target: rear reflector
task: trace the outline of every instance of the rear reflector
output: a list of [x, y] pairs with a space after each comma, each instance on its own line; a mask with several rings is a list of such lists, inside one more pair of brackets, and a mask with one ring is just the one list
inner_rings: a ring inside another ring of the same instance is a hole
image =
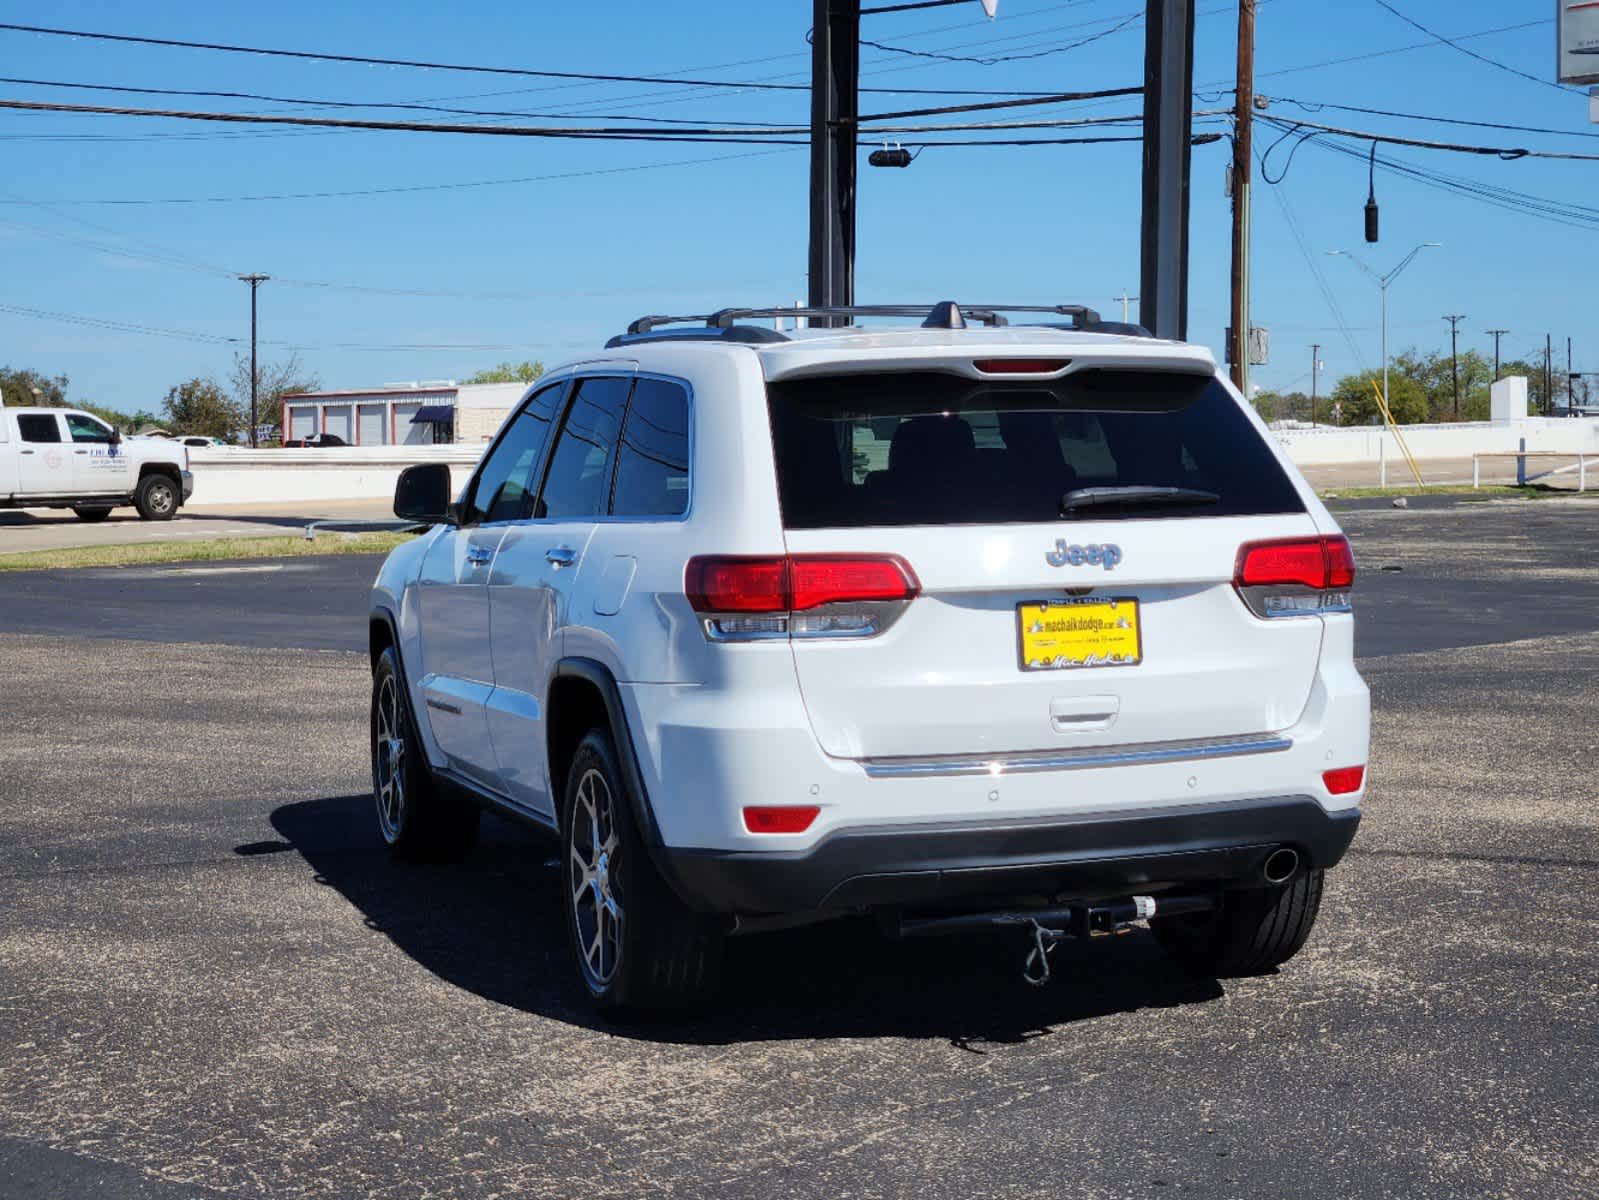
[[832, 555], [813, 554], [755, 558], [699, 555], [689, 561], [685, 574], [685, 593], [695, 611], [712, 613], [797, 612], [837, 603], [912, 600], [920, 591], [919, 582], [907, 562], [895, 555]]
[[1321, 590], [1350, 588], [1354, 582], [1355, 566], [1348, 540], [1341, 536], [1320, 537], [1249, 543], [1241, 547], [1236, 558], [1234, 584], [1239, 587], [1297, 585]]
[[759, 834], [787, 834], [802, 833], [809, 828], [819, 814], [820, 806], [754, 806], [743, 808], [744, 825], [749, 832]]
[[1007, 358], [975, 360], [973, 364], [978, 371], [987, 374], [1050, 374], [1061, 370], [1068, 366], [1071, 360], [1066, 359]]
[[1361, 790], [1364, 776], [1364, 765], [1327, 770], [1323, 774], [1324, 784], [1328, 792], [1335, 795], [1348, 794]]

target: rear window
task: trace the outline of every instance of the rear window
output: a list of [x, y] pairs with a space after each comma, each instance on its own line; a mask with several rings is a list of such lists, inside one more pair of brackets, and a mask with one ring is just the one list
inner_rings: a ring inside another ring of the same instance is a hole
[[1054, 381], [983, 381], [939, 371], [856, 374], [771, 383], [768, 394], [780, 496], [786, 527], [797, 529], [877, 526], [1254, 515], [1304, 512], [1302, 501], [1271, 451], [1221, 384], [1210, 376], [1090, 368]]

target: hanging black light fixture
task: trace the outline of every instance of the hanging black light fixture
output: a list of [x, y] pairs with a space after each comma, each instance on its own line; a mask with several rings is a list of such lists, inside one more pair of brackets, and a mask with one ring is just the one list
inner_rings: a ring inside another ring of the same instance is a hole
[[1365, 239], [1366, 243], [1377, 243], [1379, 239], [1379, 207], [1375, 199], [1374, 184], [1375, 158], [1377, 143], [1373, 141], [1370, 154], [1368, 197], [1364, 207]]

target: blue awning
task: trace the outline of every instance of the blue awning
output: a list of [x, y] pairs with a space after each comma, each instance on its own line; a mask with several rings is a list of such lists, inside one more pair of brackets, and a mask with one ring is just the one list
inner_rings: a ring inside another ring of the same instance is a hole
[[412, 418], [412, 423], [453, 424], [454, 414], [454, 406], [444, 405], [423, 405]]

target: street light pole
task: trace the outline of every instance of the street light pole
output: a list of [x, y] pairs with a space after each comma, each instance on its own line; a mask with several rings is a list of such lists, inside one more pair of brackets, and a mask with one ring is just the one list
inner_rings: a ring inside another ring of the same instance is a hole
[[238, 276], [239, 280], [248, 283], [250, 287], [251, 321], [251, 360], [249, 445], [254, 449], [257, 445], [257, 392], [259, 379], [257, 364], [257, 292], [259, 284], [270, 279], [269, 275], [252, 273]]
[[1424, 248], [1441, 248], [1441, 243], [1428, 242], [1417, 245], [1387, 275], [1380, 275], [1355, 256], [1344, 250], [1329, 250], [1328, 255], [1346, 257], [1377, 283], [1381, 292], [1383, 402], [1386, 406], [1390, 404], [1389, 383], [1388, 321], [1388, 287], [1401, 274]]
[[1320, 344], [1312, 344], [1312, 389], [1310, 401], [1310, 417], [1312, 428], [1316, 426], [1316, 411], [1320, 363], [1319, 356]]

